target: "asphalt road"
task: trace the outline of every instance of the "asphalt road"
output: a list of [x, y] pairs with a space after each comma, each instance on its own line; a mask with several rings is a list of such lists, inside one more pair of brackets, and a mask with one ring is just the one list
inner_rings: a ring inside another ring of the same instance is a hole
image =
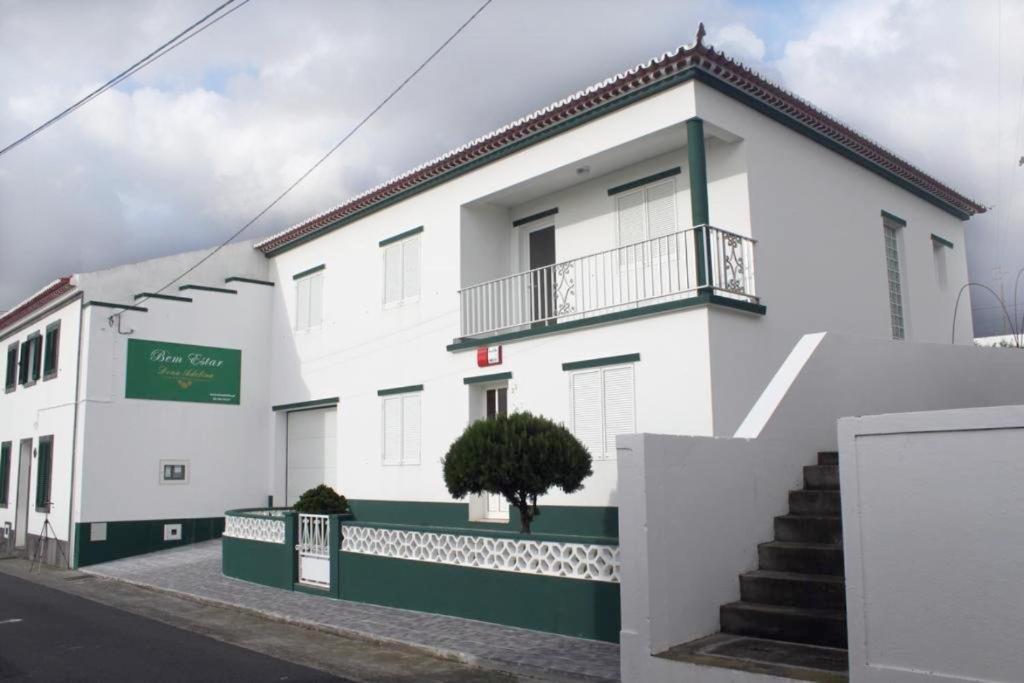
[[0, 573], [0, 681], [347, 681], [317, 670], [293, 664], [44, 586]]

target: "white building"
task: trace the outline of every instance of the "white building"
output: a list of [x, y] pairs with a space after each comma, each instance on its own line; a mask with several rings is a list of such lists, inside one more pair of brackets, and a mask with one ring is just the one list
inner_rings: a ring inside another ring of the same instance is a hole
[[[60, 363], [56, 381], [20, 382], [0, 400], [0, 440], [12, 443], [11, 482], [27, 476], [17, 461], [53, 434], [53, 525], [82, 563], [160, 546], [111, 543], [113, 523], [131, 521], [136, 534], [182, 520], [213, 518], [233, 507], [291, 504], [304, 489], [325, 481], [350, 498], [357, 523], [514, 534], [519, 524], [501, 500], [453, 501], [442, 482], [441, 457], [469, 422], [497, 410], [531, 410], [569, 426], [592, 452], [594, 474], [577, 494], [550, 493], [541, 500], [536, 536], [616, 544], [618, 495], [615, 436], [630, 432], [731, 436], [801, 335], [823, 330], [918, 343], [948, 343], [957, 290], [967, 279], [963, 222], [985, 208], [704, 44], [698, 44], [659, 57], [536, 112], [255, 245], [258, 252], [238, 245], [188, 281], [238, 291], [188, 291], [192, 303], [147, 299], [144, 310], [87, 304], [95, 299], [122, 304], [166, 281], [189, 255], [132, 266], [121, 275], [79, 276], [45, 291], [0, 320], [0, 344], [17, 344], [17, 372], [47, 350], [29, 339], [61, 319]], [[241, 401], [239, 406], [143, 401], [128, 397], [126, 345], [134, 338], [242, 350]], [[36, 483], [13, 485], [0, 521], [37, 535], [42, 515], [19, 501]], [[188, 460], [187, 485], [164, 486], [162, 466]], [[970, 305], [956, 321], [957, 342], [971, 343]], [[388, 601], [388, 597], [344, 588], [353, 599]], [[491, 347], [494, 365], [478, 365], [479, 348]]]

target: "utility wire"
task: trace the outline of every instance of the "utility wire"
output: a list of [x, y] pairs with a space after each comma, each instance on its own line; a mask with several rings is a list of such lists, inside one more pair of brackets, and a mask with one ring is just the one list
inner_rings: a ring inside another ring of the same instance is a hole
[[[493, 0], [485, 0], [485, 2], [395, 88], [328, 151], [269, 203], [231, 235], [185, 271], [153, 293], [158, 295], [193, 271], [234, 240], [275, 206], [328, 159], [336, 151], [357, 132], [379, 111], [390, 101], [477, 17]], [[138, 305], [152, 297], [146, 296], [133, 304]], [[128, 309], [122, 309], [116, 315]]]
[[100, 95], [158, 59], [175, 48], [204, 31], [249, 2], [251, 0], [243, 0], [237, 5], [226, 12], [215, 17], [222, 10], [239, 0], [228, 0], [212, 11], [105, 83], [61, 112], [0, 150], [1, 156], [27, 141], [50, 126], [61, 120]]

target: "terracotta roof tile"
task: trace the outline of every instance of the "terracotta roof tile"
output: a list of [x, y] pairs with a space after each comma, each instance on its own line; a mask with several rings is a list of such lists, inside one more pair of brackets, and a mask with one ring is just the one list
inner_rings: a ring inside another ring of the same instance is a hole
[[0, 332], [15, 322], [55, 300], [74, 289], [70, 276], [64, 276], [52, 282], [38, 292], [27, 299], [10, 311], [0, 316]]

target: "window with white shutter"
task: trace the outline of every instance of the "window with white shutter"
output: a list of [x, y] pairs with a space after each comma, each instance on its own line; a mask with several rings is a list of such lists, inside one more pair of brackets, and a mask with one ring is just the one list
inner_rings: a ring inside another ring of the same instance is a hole
[[608, 459], [614, 457], [616, 451], [615, 436], [635, 432], [635, 403], [633, 365], [620, 365], [581, 370], [571, 374], [573, 433], [588, 450], [594, 459]]
[[317, 328], [322, 325], [323, 317], [323, 270], [295, 279], [295, 329], [299, 331]]
[[618, 245], [623, 246], [673, 233], [678, 230], [677, 214], [675, 197], [676, 193], [675, 180], [671, 179], [643, 187], [617, 197]]
[[383, 248], [384, 254], [384, 306], [391, 306], [417, 298], [420, 293], [420, 271], [421, 267], [420, 248], [420, 235], [417, 234], [388, 244]]
[[420, 463], [421, 435], [421, 395], [418, 392], [385, 396], [382, 401], [382, 461], [384, 465], [414, 465]]

